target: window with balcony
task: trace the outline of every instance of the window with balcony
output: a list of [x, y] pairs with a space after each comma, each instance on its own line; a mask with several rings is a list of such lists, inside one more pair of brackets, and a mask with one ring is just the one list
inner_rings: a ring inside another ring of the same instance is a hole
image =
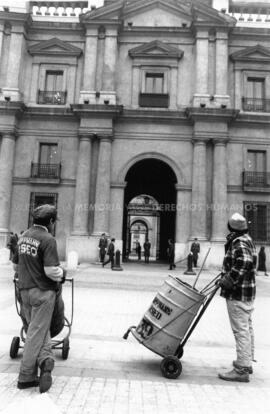
[[245, 216], [248, 222], [250, 235], [255, 241], [260, 242], [270, 242], [270, 203], [244, 202], [244, 208]]
[[265, 78], [249, 77], [248, 76], [246, 84], [246, 95], [243, 99], [243, 108], [245, 111], [260, 112], [266, 112], [270, 111], [270, 100], [265, 98]]
[[140, 93], [139, 104], [142, 107], [163, 107], [167, 108], [169, 105], [169, 94], [165, 93], [166, 87], [165, 72], [145, 72], [145, 76], [143, 88], [143, 92]]
[[59, 162], [59, 158], [58, 143], [40, 143], [39, 154], [39, 163], [32, 163], [31, 177], [34, 178], [60, 179], [60, 174], [61, 165]]
[[243, 182], [244, 190], [248, 191], [250, 189], [252, 190], [270, 188], [270, 179], [269, 175], [266, 171], [266, 151], [252, 150], [247, 150], [247, 167], [243, 174]]
[[63, 71], [46, 71], [45, 86], [45, 90], [41, 91], [40, 89], [38, 92], [38, 104], [59, 105], [64, 105], [66, 102], [66, 91], [63, 91]]
[[[32, 214], [34, 209], [39, 206], [44, 204], [48, 204], [53, 205], [57, 207], [58, 195], [57, 193], [39, 193], [31, 192], [30, 197], [30, 203], [29, 214], [28, 227], [32, 226], [33, 224], [33, 218]], [[55, 231], [55, 225], [54, 227], [54, 233]]]

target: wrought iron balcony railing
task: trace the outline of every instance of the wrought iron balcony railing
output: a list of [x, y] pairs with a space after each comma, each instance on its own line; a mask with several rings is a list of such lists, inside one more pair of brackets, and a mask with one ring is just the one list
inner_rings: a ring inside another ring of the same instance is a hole
[[32, 163], [31, 166], [31, 178], [33, 178], [60, 179], [61, 169], [61, 164], [48, 164]]
[[244, 111], [261, 112], [270, 112], [270, 99], [255, 98], [251, 98], [243, 97], [242, 99], [243, 109]]
[[266, 172], [258, 172], [244, 171], [243, 174], [243, 184], [244, 188], [250, 187], [253, 188], [270, 188], [270, 173]]
[[169, 104], [169, 96], [168, 94], [148, 93], [140, 93], [139, 98], [139, 106], [144, 107], [158, 107], [162, 108], [163, 107], [168, 108]]
[[64, 105], [66, 102], [66, 98], [67, 92], [65, 91], [43, 91], [39, 90], [38, 93], [38, 104], [51, 105]]

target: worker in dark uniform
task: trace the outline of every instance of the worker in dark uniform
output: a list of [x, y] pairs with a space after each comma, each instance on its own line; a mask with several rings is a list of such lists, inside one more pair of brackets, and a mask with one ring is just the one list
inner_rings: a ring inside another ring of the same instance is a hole
[[[21, 363], [17, 386], [20, 389], [38, 386], [41, 393], [48, 391], [52, 383], [52, 378], [51, 373], [54, 367], [54, 361], [51, 347], [50, 326], [56, 298], [56, 292], [59, 287], [59, 283], [64, 282], [65, 278], [65, 270], [61, 268], [58, 256], [56, 241], [52, 235], [53, 230], [57, 216], [57, 212], [55, 207], [51, 205], [43, 205], [36, 208], [33, 213], [33, 226], [23, 233], [18, 242], [18, 249], [13, 259], [14, 269], [18, 274], [18, 284], [22, 302], [22, 310], [28, 325], [22, 361]], [[40, 378], [37, 377], [38, 366], [40, 369]]]

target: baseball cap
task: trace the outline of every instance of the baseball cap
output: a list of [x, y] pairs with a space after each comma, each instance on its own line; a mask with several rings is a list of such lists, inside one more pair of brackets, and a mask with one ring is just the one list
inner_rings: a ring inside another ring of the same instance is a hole
[[247, 222], [245, 218], [245, 217], [238, 213], [234, 213], [230, 218], [228, 222], [232, 230], [239, 231], [247, 230], [248, 228]]

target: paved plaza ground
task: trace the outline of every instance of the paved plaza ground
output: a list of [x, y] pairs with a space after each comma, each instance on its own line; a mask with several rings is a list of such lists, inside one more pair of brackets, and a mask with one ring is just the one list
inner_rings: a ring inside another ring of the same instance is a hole
[[[112, 271], [94, 264], [80, 264], [78, 271], [69, 273], [75, 280], [74, 301], [74, 317], [70, 342], [70, 352], [67, 360], [63, 360], [61, 350], [55, 350], [56, 363], [53, 386], [47, 394], [40, 395], [38, 388], [21, 391], [16, 388], [17, 375], [22, 353], [20, 349], [17, 359], [10, 359], [9, 352], [12, 337], [20, 335], [21, 321], [16, 312], [12, 279], [13, 273], [11, 264], [0, 268], [0, 285], [1, 289], [0, 308], [0, 414], [35, 412], [50, 414], [177, 414], [212, 414], [241, 414], [269, 414], [270, 398], [270, 359], [269, 355], [270, 341], [269, 319], [270, 301], [270, 278], [262, 275], [257, 277], [258, 290], [254, 320], [256, 339], [256, 355], [257, 363], [254, 363], [254, 372], [249, 383], [236, 383], [220, 381], [216, 374], [231, 367], [232, 361], [235, 357], [234, 342], [230, 328], [224, 299], [216, 295], [184, 348], [184, 354], [181, 360], [183, 367], [182, 375], [177, 380], [170, 380], [163, 377], [160, 371], [161, 358], [137, 342], [131, 334], [126, 342], [122, 337], [129, 326], [138, 324], [169, 272], [165, 264], [123, 263], [123, 271]], [[198, 282], [198, 287], [203, 286], [218, 272], [204, 269]], [[67, 317], [70, 318], [71, 304], [70, 285], [66, 283], [64, 290]], [[193, 284], [195, 276], [183, 276], [184, 267], [179, 267], [172, 273]]]

